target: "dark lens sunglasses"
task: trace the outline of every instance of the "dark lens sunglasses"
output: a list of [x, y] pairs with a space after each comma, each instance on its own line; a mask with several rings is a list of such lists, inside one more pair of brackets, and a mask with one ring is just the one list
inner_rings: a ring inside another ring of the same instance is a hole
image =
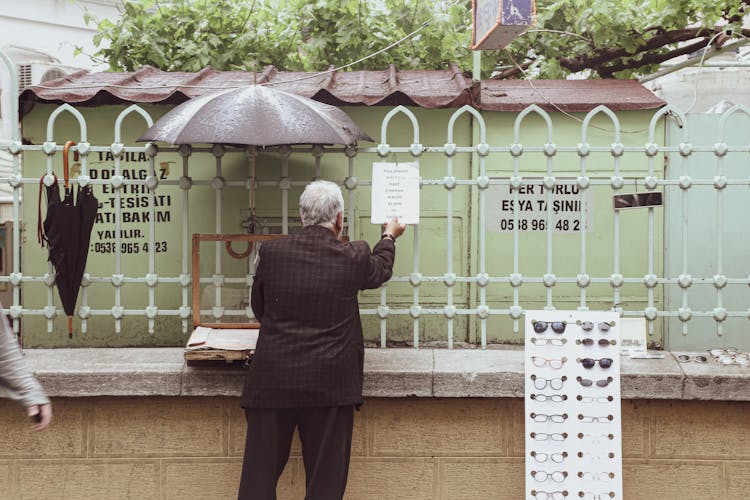
[[584, 368], [588, 369], [592, 368], [598, 363], [601, 368], [606, 369], [611, 367], [614, 359], [608, 358], [595, 359], [593, 358], [578, 358], [577, 362], [581, 363]]
[[702, 355], [697, 355], [693, 356], [682, 354], [677, 356], [678, 361], [681, 363], [687, 363], [691, 361], [698, 363], [707, 363], [708, 361], [707, 357]]
[[616, 345], [616, 340], [612, 339], [607, 339], [601, 338], [596, 341], [592, 338], [585, 338], [581, 339], [577, 339], [576, 342], [577, 345], [592, 346], [596, 343], [600, 346], [605, 347], [612, 345]]
[[532, 323], [534, 331], [539, 334], [544, 333], [548, 327], [551, 327], [552, 331], [558, 334], [561, 334], [565, 332], [567, 322], [563, 321], [558, 321], [552, 322], [540, 321], [532, 320]]

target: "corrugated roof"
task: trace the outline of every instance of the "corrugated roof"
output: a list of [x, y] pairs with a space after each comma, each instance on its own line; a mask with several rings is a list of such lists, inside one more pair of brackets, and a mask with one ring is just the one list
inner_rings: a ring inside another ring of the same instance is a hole
[[627, 110], [652, 109], [664, 106], [665, 102], [635, 80], [625, 80], [608, 79], [604, 80], [486, 80], [481, 82], [480, 101], [482, 110], [507, 111], [520, 111], [532, 104], [538, 105], [547, 111], [587, 112], [599, 105], [604, 105], [614, 111]]
[[213, 91], [258, 83], [272, 85], [276, 88], [334, 105], [406, 105], [427, 108], [455, 108], [468, 104], [482, 110], [519, 111], [533, 103], [551, 111], [561, 109], [568, 112], [587, 112], [602, 103], [613, 110], [653, 109], [663, 106], [664, 102], [635, 80], [486, 80], [473, 84], [455, 64], [446, 70], [399, 70], [392, 66], [383, 71], [334, 71], [327, 73], [281, 72], [271, 65], [258, 73], [239, 71], [218, 71], [208, 67], [198, 72], [167, 72], [148, 66], [134, 72], [77, 72], [63, 78], [25, 89], [20, 96], [22, 112], [27, 111], [34, 102], [51, 103], [67, 103], [86, 106], [129, 103], [178, 104], [187, 100]]
[[473, 102], [471, 79], [465, 78], [458, 66], [452, 65], [448, 70], [399, 70], [392, 66], [383, 71], [334, 71], [329, 73], [279, 72], [272, 66], [266, 67], [262, 72], [222, 71], [206, 68], [196, 73], [182, 72], [167, 72], [148, 66], [134, 72], [102, 72], [98, 73], [78, 72], [63, 78], [25, 89], [20, 96], [21, 102], [37, 102], [68, 103], [80, 105], [96, 105], [122, 103], [150, 103], [177, 104], [212, 91], [248, 85], [255, 83], [271, 85], [276, 88], [333, 105], [407, 105], [428, 108], [459, 107]]

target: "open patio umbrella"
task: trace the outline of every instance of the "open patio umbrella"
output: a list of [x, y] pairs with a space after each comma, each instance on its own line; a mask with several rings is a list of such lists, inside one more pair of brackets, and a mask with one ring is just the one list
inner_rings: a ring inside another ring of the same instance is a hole
[[65, 194], [61, 199], [57, 176], [52, 186], [46, 186], [47, 213], [43, 223], [41, 221], [41, 210], [43, 178], [40, 182], [38, 237], [42, 246], [47, 242], [50, 260], [56, 271], [55, 282], [64, 310], [68, 318], [69, 337], [72, 336], [72, 319], [86, 264], [90, 239], [98, 208], [98, 201], [94, 196], [90, 185], [85, 187], [78, 186], [75, 195], [69, 184], [68, 150], [76, 143], [68, 140], [64, 147], [64, 172]]
[[229, 89], [197, 97], [178, 106], [162, 117], [140, 137], [137, 141], [161, 141], [173, 144], [207, 143], [237, 145], [268, 146], [302, 144], [337, 144], [350, 145], [359, 140], [373, 141], [345, 113], [336, 107], [317, 102], [311, 99], [261, 85], [253, 85], [244, 87]]

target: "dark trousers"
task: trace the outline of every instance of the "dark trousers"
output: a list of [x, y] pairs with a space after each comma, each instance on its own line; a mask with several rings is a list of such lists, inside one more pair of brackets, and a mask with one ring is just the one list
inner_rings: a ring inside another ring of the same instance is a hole
[[306, 476], [306, 491], [305, 500], [339, 500], [343, 497], [347, 481], [352, 437], [353, 417], [353, 406], [333, 407], [265, 409], [261, 408], [246, 408], [246, 416], [248, 426], [241, 481], [238, 500], [275, 500], [277, 483], [288, 460], [294, 429], [298, 427]]

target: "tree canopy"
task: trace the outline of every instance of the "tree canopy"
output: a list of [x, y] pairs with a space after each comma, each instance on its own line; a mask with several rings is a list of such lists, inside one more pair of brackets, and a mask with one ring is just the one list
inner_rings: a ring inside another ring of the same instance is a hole
[[[126, 0], [121, 4], [122, 15], [114, 22], [85, 13], [87, 23], [95, 23], [98, 30], [93, 40], [99, 51], [92, 56], [105, 60], [112, 70], [134, 70], [146, 64], [166, 70], [194, 72], [208, 65], [220, 70], [250, 70], [271, 64], [284, 71], [316, 71], [357, 61], [419, 30], [414, 37], [356, 65], [351, 69], [382, 69], [391, 63], [402, 69], [440, 69], [453, 62], [466, 71], [471, 69], [471, 0], [280, 0]], [[482, 55], [483, 74], [499, 78], [522, 77], [519, 65], [538, 78], [561, 78], [580, 71], [591, 77], [630, 77], [655, 71], [661, 62], [726, 42], [728, 28], [734, 37], [750, 37], [750, 30], [742, 30], [742, 21], [750, 7], [750, 0], [727, 0], [716, 2], [698, 0], [537, 0], [536, 24], [502, 51], [485, 51]]]

